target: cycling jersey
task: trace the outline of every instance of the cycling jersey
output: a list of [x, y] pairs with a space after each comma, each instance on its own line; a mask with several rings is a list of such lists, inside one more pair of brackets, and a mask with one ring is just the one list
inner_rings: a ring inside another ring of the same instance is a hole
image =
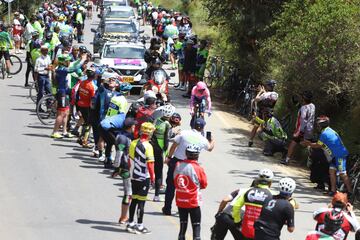
[[261, 213], [259, 217], [255, 222], [254, 226], [256, 230], [256, 235], [259, 231], [261, 236], [266, 236], [266, 239], [262, 238], [257, 238], [255, 235], [255, 239], [270, 240], [276, 240], [280, 239], [281, 230], [285, 223], [289, 227], [294, 227], [294, 208], [287, 199], [284, 199], [277, 195], [272, 198], [273, 199], [267, 202], [263, 207]]
[[149, 108], [148, 106], [141, 106], [138, 110], [135, 116], [135, 121], [136, 119], [137, 123], [135, 127], [134, 134], [134, 135], [136, 139], [139, 135], [139, 131], [142, 123], [147, 122], [153, 122], [154, 120], [152, 116], [154, 110]]
[[178, 145], [173, 155], [176, 159], [183, 160], [187, 158], [185, 152], [186, 152], [186, 148], [189, 144], [193, 144], [197, 145], [200, 149], [201, 150], [206, 149], [204, 150], [208, 150], [209, 145], [209, 141], [203, 136], [202, 136], [201, 132], [198, 131], [194, 129], [192, 130], [185, 130], [180, 132], [182, 133], [174, 138], [174, 142], [178, 144]]
[[95, 95], [97, 88], [92, 79], [88, 79], [80, 83], [80, 85], [78, 91], [78, 95], [79, 99], [77, 103], [77, 106], [87, 108], [91, 107], [92, 100]]
[[262, 125], [263, 125], [263, 131], [262, 136], [264, 141], [272, 139], [275, 139], [284, 141], [287, 139], [287, 135], [283, 129], [282, 128], [280, 122], [274, 117], [270, 117], [266, 122], [262, 120], [260, 120]]
[[4, 31], [1, 31], [0, 34], [0, 51], [7, 51], [12, 48], [13, 48], [12, 41], [8, 32]]
[[257, 104], [258, 111], [257, 112], [258, 117], [262, 118], [262, 111], [266, 108], [274, 108], [275, 105], [278, 99], [278, 93], [277, 93], [273, 91], [267, 91], [269, 92], [265, 92], [259, 96], [259, 100]]
[[129, 149], [129, 154], [130, 158], [134, 161], [134, 164], [132, 174], [132, 179], [136, 181], [143, 181], [151, 177], [147, 166], [147, 163], [154, 162], [154, 157], [153, 148], [149, 141], [145, 141], [141, 142], [140, 139], [136, 139], [131, 142]]
[[332, 158], [345, 158], [348, 154], [348, 152], [343, 143], [340, 137], [336, 131], [329, 127], [323, 129], [320, 135], [318, 142], [318, 144], [322, 146], [325, 151], [326, 154]]
[[319, 231], [312, 231], [308, 233], [305, 240], [334, 240], [336, 239], [332, 237], [332, 236]]
[[78, 60], [78, 61], [73, 62], [70, 67], [60, 66], [58, 66], [55, 72], [55, 76], [57, 88], [57, 91], [60, 92], [68, 93], [69, 91], [67, 75], [70, 73], [77, 71], [77, 69], [78, 69], [83, 65], [84, 61], [82, 61]]
[[[121, 94], [115, 91], [112, 91], [102, 86], [100, 86], [97, 92], [97, 97], [96, 95], [97, 103], [97, 108], [99, 112], [99, 118], [100, 120], [104, 119], [109, 111], [109, 106], [111, 101], [114, 96], [119, 96], [117, 95]], [[112, 116], [117, 114], [111, 114], [108, 116]]]
[[198, 164], [197, 160], [186, 160], [177, 162], [174, 172], [174, 182], [176, 193], [176, 205], [180, 208], [195, 208], [201, 206], [202, 200], [200, 189], [203, 189], [207, 187], [207, 178], [204, 169]]
[[260, 184], [256, 187], [252, 188], [247, 191], [234, 203], [233, 208], [232, 216], [235, 223], [239, 223], [241, 220], [241, 208], [245, 205], [245, 211], [244, 216], [241, 223], [242, 227], [242, 235], [247, 238], [253, 239], [255, 234], [254, 227], [254, 223], [260, 215], [262, 208], [262, 206], [272, 199], [272, 195], [269, 189], [268, 185], [262, 185]]
[[[347, 238], [349, 232], [351, 231], [353, 232], [359, 228], [359, 225], [353, 212], [349, 214], [343, 211], [342, 211], [344, 216], [344, 220], [341, 226], [342, 227], [331, 236], [333, 236], [335, 240], [343, 240]], [[325, 226], [324, 224], [325, 220], [325, 215], [333, 210], [332, 208], [321, 208], [313, 213], [313, 217], [316, 222], [317, 220], [316, 230], [319, 231], [323, 230]]]
[[314, 125], [315, 117], [315, 105], [311, 103], [310, 104], [304, 105], [299, 109], [296, 124], [296, 128], [294, 134], [299, 135], [300, 135], [301, 132], [304, 136], [304, 138], [308, 140], [312, 138]]
[[[208, 106], [208, 110], [210, 113], [211, 109], [211, 105], [212, 107], [210, 93], [209, 89], [206, 88], [205, 91], [201, 92], [197, 90], [197, 86], [194, 86], [192, 89], [191, 93], [190, 108], [190, 109], [192, 113], [196, 103], [202, 103], [201, 102], [201, 101], [204, 97], [206, 99]], [[198, 101], [200, 100], [200, 102]]]

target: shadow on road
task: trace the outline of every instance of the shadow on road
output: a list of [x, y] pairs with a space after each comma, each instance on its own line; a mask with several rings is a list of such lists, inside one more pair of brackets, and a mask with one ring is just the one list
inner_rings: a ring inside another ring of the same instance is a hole
[[74, 222], [76, 222], [81, 224], [94, 225], [99, 225], [97, 226], [91, 226], [91, 228], [104, 231], [119, 232], [128, 232], [124, 229], [120, 228], [119, 224], [115, 222], [103, 221], [99, 221], [84, 219], [79, 219]]

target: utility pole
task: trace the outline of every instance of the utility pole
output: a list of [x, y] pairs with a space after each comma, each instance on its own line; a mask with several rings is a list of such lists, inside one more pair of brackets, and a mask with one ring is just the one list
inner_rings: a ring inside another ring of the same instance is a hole
[[13, 0], [3, 0], [8, 3], [8, 24], [11, 25], [11, 2], [15, 1]]

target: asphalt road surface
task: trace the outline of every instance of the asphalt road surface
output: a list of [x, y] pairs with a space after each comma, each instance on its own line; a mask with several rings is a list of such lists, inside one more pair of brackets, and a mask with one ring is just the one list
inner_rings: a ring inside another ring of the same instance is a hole
[[[122, 192], [120, 188], [120, 179], [109, 178], [109, 172], [91, 156], [90, 150], [80, 148], [75, 139], [66, 139], [54, 140], [49, 137], [53, 128], [41, 124], [36, 116], [34, 103], [28, 98], [28, 89], [23, 88], [25, 69], [11, 79], [0, 80], [0, 159], [1, 163], [0, 174], [0, 239], [45, 240], [84, 239], [88, 240], [135, 239], [177, 239], [179, 223], [178, 216], [163, 216], [160, 211], [164, 203], [147, 202], [145, 208], [144, 224], [153, 232], [149, 235], [136, 235], [127, 233], [117, 222], [120, 211]], [[300, 205], [300, 209], [296, 210], [295, 232], [291, 234], [287, 233], [285, 227], [281, 239], [304, 239], [307, 232], [314, 229], [315, 223], [312, 219], [312, 212], [318, 208], [326, 206], [330, 199], [312, 190], [305, 171], [279, 165], [276, 159], [261, 156], [261, 148], [247, 148], [247, 139], [249, 125], [238, 117], [225, 111], [226, 106], [217, 104], [214, 108], [213, 115], [207, 119], [206, 131], [211, 131], [216, 141], [215, 149], [211, 153], [205, 152], [201, 154], [201, 163], [208, 175], [208, 188], [203, 191], [204, 203], [202, 207], [202, 239], [210, 239], [210, 228], [214, 223], [214, 215], [221, 199], [235, 189], [248, 187], [260, 168], [271, 168], [275, 174], [275, 188], [280, 177], [289, 176], [297, 181], [297, 189], [294, 195]], [[190, 118], [187, 99], [180, 97], [184, 92], [172, 90], [171, 95], [174, 104], [183, 117], [182, 129], [188, 129]], [[86, 22], [85, 41], [89, 48], [93, 35], [90, 31], [90, 27], [97, 27], [98, 19]], [[191, 228], [189, 224], [188, 236], [191, 236]], [[148, 26], [145, 32], [150, 33]], [[232, 239], [229, 234], [226, 239]], [[176, 76], [173, 81], [177, 82]]]

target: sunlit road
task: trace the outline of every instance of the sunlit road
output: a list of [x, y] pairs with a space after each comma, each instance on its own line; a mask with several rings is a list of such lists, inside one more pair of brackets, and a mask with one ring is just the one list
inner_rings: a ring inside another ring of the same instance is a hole
[[[12, 79], [0, 80], [0, 159], [1, 163], [0, 174], [0, 239], [45, 240], [84, 239], [88, 240], [119, 239], [177, 239], [178, 219], [176, 215], [164, 217], [161, 213], [162, 203], [146, 202], [144, 224], [151, 230], [153, 234], [141, 236], [127, 233], [117, 222], [119, 216], [122, 192], [119, 188], [121, 180], [110, 178], [107, 170], [92, 157], [90, 151], [79, 147], [75, 139], [54, 140], [50, 138], [51, 128], [43, 125], [39, 122], [34, 111], [35, 106], [28, 96], [28, 89], [24, 88], [24, 70]], [[202, 239], [210, 239], [210, 228], [214, 222], [214, 215], [221, 199], [235, 189], [248, 187], [256, 175], [257, 170], [265, 167], [273, 170], [276, 176], [274, 187], [281, 176], [291, 176], [299, 183], [295, 195], [300, 205], [300, 209], [296, 211], [295, 230], [294, 234], [288, 234], [284, 229], [282, 239], [304, 239], [307, 232], [313, 229], [315, 225], [311, 215], [314, 210], [325, 205], [330, 200], [320, 194], [314, 193], [303, 173], [288, 167], [279, 166], [274, 159], [262, 157], [260, 148], [247, 148], [248, 125], [236, 116], [225, 112], [226, 106], [216, 105], [214, 113], [207, 121], [206, 129], [211, 131], [216, 141], [215, 150], [210, 153], [206, 152], [201, 154], [201, 162], [208, 176], [208, 188], [203, 191], [204, 203], [202, 207]], [[182, 91], [171, 90], [173, 102], [184, 119], [182, 129], [187, 129], [190, 121], [188, 106], [188, 100], [181, 97]], [[90, 31], [90, 27], [96, 27], [98, 20], [86, 22], [85, 41], [89, 48], [93, 35]], [[191, 226], [188, 231], [191, 237]], [[145, 31], [149, 34], [148, 26]], [[230, 234], [226, 239], [231, 239]]]

